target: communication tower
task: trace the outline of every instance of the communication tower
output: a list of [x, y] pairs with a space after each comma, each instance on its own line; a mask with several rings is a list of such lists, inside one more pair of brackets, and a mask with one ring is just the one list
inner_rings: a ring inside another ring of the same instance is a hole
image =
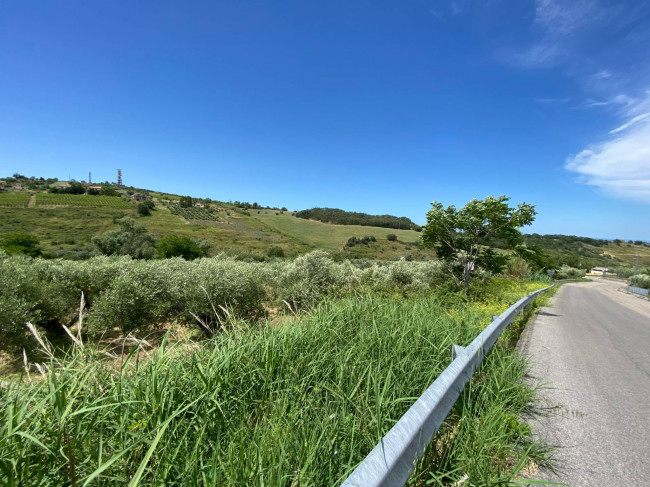
[[92, 184], [92, 177], [91, 172], [89, 172], [89, 176], [88, 181], [89, 184]]
[[122, 174], [121, 169], [117, 169], [117, 185], [121, 186], [122, 184]]

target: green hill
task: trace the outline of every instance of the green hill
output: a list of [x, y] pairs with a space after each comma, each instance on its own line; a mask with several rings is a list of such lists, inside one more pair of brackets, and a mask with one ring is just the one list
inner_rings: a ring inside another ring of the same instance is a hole
[[[416, 245], [420, 235], [417, 231], [357, 225], [334, 225], [295, 217], [291, 212], [272, 209], [244, 209], [228, 203], [196, 200], [201, 207], [180, 208], [177, 203], [180, 197], [176, 195], [148, 192], [148, 196], [157, 204], [151, 215], [138, 218], [157, 238], [172, 233], [208, 241], [217, 249], [263, 255], [273, 246], [282, 248], [287, 255], [297, 255], [319, 248], [340, 253], [343, 257], [376, 258], [390, 260], [410, 253], [416, 259], [434, 255], [432, 251], [419, 249]], [[116, 220], [124, 216], [136, 216], [136, 202], [123, 192], [123, 197], [41, 193], [25, 191], [0, 192], [0, 235], [15, 232], [26, 232], [38, 236], [43, 251], [53, 256], [84, 258], [93, 250], [92, 237], [117, 227]], [[374, 236], [377, 241], [349, 248], [344, 247], [350, 237]], [[397, 234], [397, 241], [387, 241], [387, 234]]]
[[[108, 189], [97, 195], [60, 193], [66, 182], [41, 179], [26, 179], [0, 191], [0, 236], [14, 232], [25, 232], [38, 236], [41, 248], [49, 257], [86, 258], [95, 250], [91, 238], [118, 227], [116, 220], [125, 216], [138, 217], [137, 204], [141, 199], [151, 199], [156, 205], [152, 215], [138, 218], [158, 238], [171, 234], [182, 235], [207, 241], [215, 249], [254, 259], [263, 258], [271, 247], [280, 247], [287, 256], [303, 254], [317, 248], [333, 252], [344, 258], [368, 258], [388, 260], [406, 256], [417, 260], [435, 256], [434, 251], [419, 247], [420, 232], [386, 227], [393, 224], [417, 227], [410, 220], [386, 215], [370, 215], [325, 208], [293, 212], [246, 203], [228, 203], [195, 198], [188, 207], [180, 207], [184, 197], [139, 188], [119, 187], [103, 183]], [[526, 246], [544, 252], [546, 267], [556, 267], [564, 264], [575, 267], [607, 266], [614, 269], [630, 269], [638, 254], [640, 268], [650, 267], [650, 246], [641, 242], [612, 241], [574, 236], [525, 234]], [[345, 244], [352, 238], [375, 237], [353, 247]], [[339, 222], [362, 224], [336, 224], [317, 221], [332, 218]], [[53, 185], [57, 185], [57, 194], [47, 191]], [[395, 234], [398, 240], [388, 241], [388, 234]], [[373, 221], [382, 226], [367, 226]]]

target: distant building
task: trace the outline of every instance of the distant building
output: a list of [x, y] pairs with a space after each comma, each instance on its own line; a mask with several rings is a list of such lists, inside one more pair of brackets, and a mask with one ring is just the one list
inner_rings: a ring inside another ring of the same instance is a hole
[[6, 181], [4, 180], [0, 180], [0, 191], [3, 191], [5, 189]]
[[204, 205], [202, 203], [198, 202], [194, 204], [194, 207], [200, 208], [204, 208]]
[[603, 267], [593, 267], [595, 268], [591, 268], [588, 274], [591, 275], [605, 276], [608, 274], [612, 274], [612, 272], [609, 268]]
[[148, 197], [146, 194], [140, 193], [135, 193], [131, 196], [137, 201], [144, 201], [148, 199]]
[[57, 186], [57, 188], [61, 188], [66, 189], [71, 187], [71, 185], [67, 183], [62, 183]]
[[88, 190], [102, 191], [102, 187], [101, 186], [97, 186], [91, 185], [92, 186], [88, 186]]

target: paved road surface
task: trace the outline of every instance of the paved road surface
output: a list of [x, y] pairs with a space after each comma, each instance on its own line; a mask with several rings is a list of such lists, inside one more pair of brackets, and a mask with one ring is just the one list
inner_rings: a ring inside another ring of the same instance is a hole
[[520, 349], [529, 355], [532, 363], [532, 377], [544, 381], [549, 388], [543, 392], [542, 414], [533, 421], [533, 431], [558, 448], [555, 455], [558, 472], [540, 471], [540, 478], [577, 487], [650, 486], [650, 302], [618, 291], [623, 284], [596, 278], [595, 282], [564, 284], [553, 300], [553, 306], [542, 309], [520, 341]]

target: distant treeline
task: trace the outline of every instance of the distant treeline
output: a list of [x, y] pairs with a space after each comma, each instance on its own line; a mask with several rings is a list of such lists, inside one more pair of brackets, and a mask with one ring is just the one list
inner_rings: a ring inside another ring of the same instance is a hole
[[328, 223], [343, 225], [353, 225], [370, 226], [399, 229], [412, 229], [417, 231], [421, 231], [421, 227], [413, 222], [407, 217], [398, 217], [390, 215], [370, 215], [365, 213], [355, 212], [350, 212], [333, 208], [313, 208], [306, 210], [298, 211], [295, 216], [304, 219], [310, 219]]
[[600, 247], [608, 245], [610, 242], [609, 240], [575, 236], [571, 235], [564, 235], [550, 234], [542, 235], [534, 233], [523, 235], [528, 245], [529, 244], [538, 245], [543, 242], [546, 247], [562, 248], [568, 246], [574, 247], [578, 244], [584, 244], [596, 247]]

